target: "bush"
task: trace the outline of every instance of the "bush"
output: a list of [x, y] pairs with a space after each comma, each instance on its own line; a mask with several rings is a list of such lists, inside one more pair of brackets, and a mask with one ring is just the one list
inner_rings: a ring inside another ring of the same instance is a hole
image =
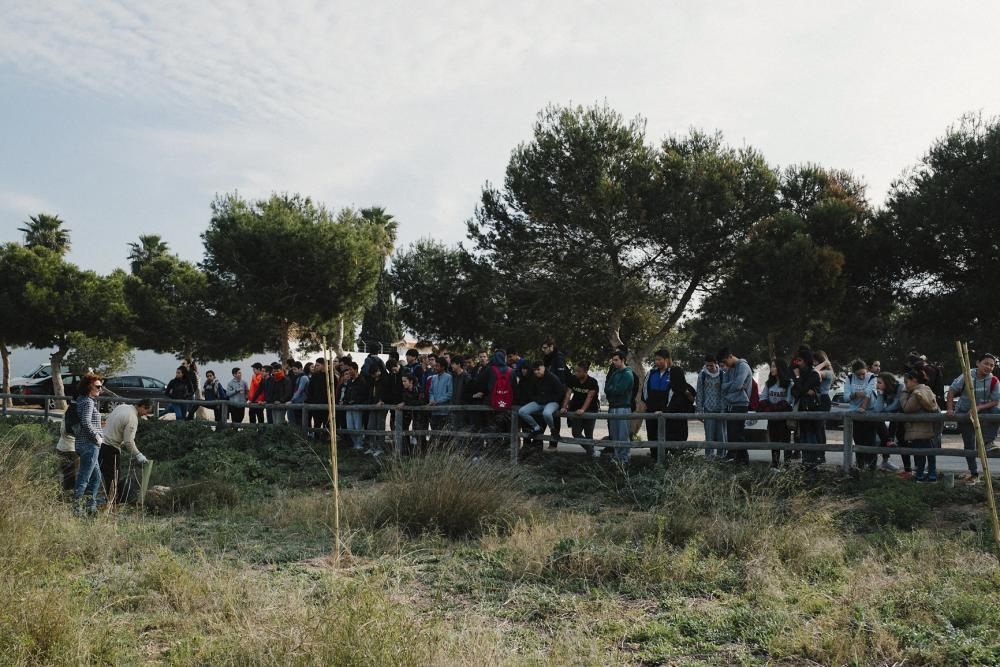
[[522, 482], [521, 472], [505, 463], [486, 460], [473, 461], [468, 455], [459, 451], [443, 448], [418, 456], [389, 461], [379, 484], [373, 489], [355, 491], [344, 495], [343, 519], [347, 525], [377, 528], [390, 524], [397, 525], [409, 534], [436, 533], [457, 538], [477, 535], [488, 529], [506, 528], [527, 512], [526, 500], [520, 490]]

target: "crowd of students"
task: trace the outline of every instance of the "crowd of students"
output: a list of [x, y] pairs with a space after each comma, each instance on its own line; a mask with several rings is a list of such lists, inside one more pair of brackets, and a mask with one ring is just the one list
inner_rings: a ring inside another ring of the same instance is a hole
[[[304, 364], [293, 359], [269, 365], [254, 363], [249, 383], [236, 367], [224, 386], [212, 370], [206, 371], [202, 394], [207, 401], [226, 401], [226, 407], [212, 406], [217, 421], [262, 423], [304, 425], [319, 429], [327, 427], [327, 374], [332, 372], [338, 429], [346, 430], [351, 447], [377, 457], [383, 453], [387, 417], [392, 431], [400, 414], [404, 449], [418, 448], [434, 431], [460, 431], [480, 454], [487, 441], [476, 433], [507, 433], [511, 418], [517, 419], [526, 452], [541, 449], [543, 432], [550, 431], [549, 447], [557, 448], [565, 418], [574, 439], [594, 440], [595, 414], [601, 411], [600, 385], [585, 361], [570, 366], [551, 338], [542, 345], [542, 357], [528, 362], [517, 351], [500, 349], [471, 356], [406, 352], [404, 360], [392, 354], [387, 362], [370, 354], [360, 366], [348, 355], [336, 359], [330, 369], [323, 358]], [[803, 345], [789, 362], [775, 358], [763, 385], [759, 387], [749, 362], [726, 349], [705, 357], [694, 387], [666, 349], [655, 352], [652, 366], [642, 383], [627, 363], [626, 351], [614, 351], [604, 385], [608, 416], [636, 413], [641, 398], [644, 413], [704, 414], [705, 456], [748, 464], [748, 450], [727, 448], [726, 444], [743, 442], [746, 420], [710, 418], [709, 414], [830, 412], [835, 372], [828, 356]], [[877, 361], [854, 360], [842, 384], [848, 411], [860, 414], [968, 414], [974, 401], [980, 414], [1000, 415], [1000, 388], [996, 356], [979, 354], [972, 377], [973, 391], [967, 392], [963, 375], [945, 387], [940, 369], [914, 353], [908, 358], [900, 380]], [[140, 466], [147, 462], [134, 443], [138, 420], [153, 411], [152, 400], [117, 406], [103, 423], [96, 400], [103, 384], [100, 377], [91, 373], [84, 376], [67, 411], [57, 449], [63, 464], [63, 488], [72, 491], [79, 511], [95, 511], [99, 486], [110, 500], [121, 497], [119, 482], [123, 452], [131, 455]], [[796, 444], [826, 444], [825, 419], [767, 419], [768, 441], [790, 445], [784, 450], [772, 450], [772, 469], [778, 471], [798, 459], [811, 474], [824, 459], [824, 452], [796, 448]], [[853, 445], [933, 449], [941, 446], [942, 419], [922, 421], [853, 421]], [[937, 481], [936, 457], [901, 455], [902, 471], [887, 454], [856, 453], [857, 467], [899, 472], [904, 477], [930, 482]], [[591, 454], [605, 453], [626, 464], [632, 449], [614, 444], [631, 441], [629, 418], [608, 418], [609, 444], [599, 453], [591, 443], [581, 445]], [[645, 421], [646, 440], [676, 442], [688, 439], [688, 420], [650, 418]], [[183, 400], [194, 397], [197, 379], [189, 363], [183, 363], [167, 387], [168, 399]], [[969, 484], [979, 480], [975, 430], [970, 420], [959, 420], [969, 472], [961, 477]], [[1000, 422], [986, 421], [981, 425], [987, 448], [993, 452]], [[174, 419], [192, 419], [198, 406], [171, 402]], [[480, 404], [490, 409], [461, 412], [442, 407]], [[420, 405], [443, 409], [406, 410]], [[376, 406], [364, 411], [351, 406]]]
[[[209, 370], [204, 386], [206, 400], [228, 399], [230, 419], [242, 423], [248, 410], [251, 423], [303, 423], [301, 403], [313, 404], [304, 422], [317, 428], [326, 425], [326, 373], [333, 373], [339, 429], [377, 431], [396, 428], [394, 407], [458, 405], [488, 405], [493, 411], [402, 411], [403, 431], [505, 432], [512, 414], [518, 419], [528, 450], [542, 448], [540, 437], [548, 429], [552, 449], [558, 445], [564, 418], [573, 438], [593, 439], [596, 421], [591, 415], [601, 410], [601, 390], [587, 363], [569, 364], [552, 339], [544, 341], [539, 358], [530, 362], [514, 350], [483, 351], [469, 357], [443, 353], [422, 355], [411, 348], [402, 359], [392, 353], [387, 363], [371, 354], [360, 365], [349, 355], [334, 360], [331, 369], [323, 358], [304, 365], [294, 360], [268, 365], [254, 364], [249, 384], [237, 367], [225, 387]], [[705, 357], [694, 387], [666, 349], [658, 350], [643, 383], [629, 366], [626, 351], [612, 353], [604, 388], [608, 415], [635, 413], [640, 398], [647, 413], [829, 412], [836, 373], [827, 354], [802, 346], [790, 361], [774, 359], [767, 379], [759, 387], [749, 362], [726, 349]], [[864, 413], [938, 414], [944, 407], [951, 415], [968, 413], [971, 403], [960, 376], [945, 390], [940, 369], [915, 353], [906, 360], [900, 376], [882, 371], [880, 362], [854, 361], [842, 384], [849, 411]], [[929, 448], [941, 446], [941, 420], [898, 423], [855, 421], [853, 431], [854, 445]], [[776, 472], [796, 460], [811, 469], [825, 460], [825, 453], [796, 449], [795, 443], [826, 444], [824, 420], [768, 420], [769, 441], [789, 443], [789, 449], [772, 451], [772, 467]], [[719, 444], [707, 447], [704, 456], [748, 463], [748, 450], [727, 449], [724, 444], [744, 441], [745, 420], [703, 419], [706, 441]], [[937, 480], [936, 458], [900, 456], [902, 471], [889, 455], [856, 454], [858, 468], [879, 468], [921, 481]], [[1000, 384], [994, 374], [997, 359], [986, 353], [976, 363], [974, 394], [981, 414], [1000, 413]], [[685, 441], [688, 437], [688, 421], [668, 418], [661, 439], [659, 418], [645, 420], [646, 440]], [[386, 436], [351, 433], [347, 437], [353, 448], [377, 456], [382, 455]], [[608, 419], [610, 441], [630, 441], [630, 419]], [[192, 376], [183, 365], [171, 385], [181, 394], [190, 395]], [[959, 422], [966, 449], [975, 450], [975, 436], [969, 421]], [[628, 462], [631, 449], [613, 446], [602, 450], [622, 462]], [[984, 434], [989, 447], [994, 448], [998, 423], [984, 422]], [[965, 481], [978, 480], [978, 460], [970, 454]], [[406, 433], [405, 446], [414, 446], [425, 439]], [[178, 418], [191, 418], [179, 405], [172, 408]], [[378, 406], [381, 410], [351, 410], [352, 405]], [[288, 404], [286, 409], [253, 407], [265, 404]]]

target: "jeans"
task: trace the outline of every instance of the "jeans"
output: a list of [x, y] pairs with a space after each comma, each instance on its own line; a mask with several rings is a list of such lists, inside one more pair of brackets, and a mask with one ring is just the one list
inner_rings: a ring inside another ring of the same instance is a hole
[[[727, 420], [726, 429], [727, 437], [726, 442], [738, 443], [744, 441], [745, 419], [736, 419], [732, 420]], [[745, 449], [732, 451], [732, 457], [734, 461], [744, 463], [749, 463], [749, 452]], [[736, 414], [744, 414], [748, 413], [748, 405], [733, 405], [726, 408], [726, 412]]]
[[119, 483], [119, 474], [121, 454], [119, 450], [107, 444], [102, 444], [99, 449], [98, 460], [102, 484], [107, 501], [109, 505], [124, 501], [124, 490]]
[[[767, 426], [768, 438], [773, 443], [791, 443], [791, 433], [786, 420], [779, 419], [777, 420], [769, 420]], [[771, 451], [772, 467], [779, 467], [781, 460], [781, 450], [776, 449]], [[789, 461], [790, 448], [785, 450], [785, 459], [786, 465]]]
[[[857, 446], [874, 446], [877, 432], [875, 423], [871, 422], [859, 422], [854, 422], [853, 439], [853, 444]], [[857, 467], [862, 468], [867, 467], [874, 470], [878, 457], [874, 454], [865, 454], [857, 453], [856, 456]]]
[[[360, 411], [350, 410], [347, 413], [347, 426], [348, 430], [360, 430], [364, 429], [364, 413]], [[364, 434], [350, 434], [349, 437], [352, 443], [354, 449], [359, 450], [364, 448]]]
[[286, 411], [284, 410], [268, 408], [266, 412], [267, 423], [272, 424], [282, 424], [286, 423]]
[[171, 403], [168, 408], [174, 415], [176, 421], [181, 421], [185, 420], [186, 416], [186, 406], [179, 404]]
[[519, 408], [518, 415], [534, 430], [540, 430], [540, 427], [534, 416], [541, 411], [544, 421], [555, 436], [557, 431], [555, 415], [559, 409], [559, 404], [556, 402], [551, 402], [544, 405], [536, 402], [531, 402]]
[[[926, 456], [915, 455], [914, 458], [916, 477], [919, 479], [924, 477], [926, 463], [927, 467], [926, 471], [928, 476], [936, 479], [937, 472], [936, 467], [936, 456]], [[935, 448], [939, 446], [936, 438], [924, 439], [913, 440], [909, 442], [909, 446], [915, 448]]]
[[[959, 424], [965, 450], [970, 450], [974, 453], [967, 458], [967, 463], [970, 474], [978, 474], [977, 448], [975, 430], [974, 426], [971, 421], [960, 421]], [[992, 422], [981, 422], [984, 443], [988, 446], [995, 441], [1000, 427], [1000, 423]], [[991, 414], [1000, 414], [1000, 408], [991, 408], [993, 409], [981, 411], [980, 415]], [[957, 413], [960, 415], [967, 415], [969, 412]]]
[[246, 410], [245, 405], [241, 405], [235, 406], [230, 406], [229, 411], [231, 423], [238, 424], [242, 423], [245, 417], [245, 412]]
[[77, 438], [76, 450], [80, 458], [80, 466], [76, 481], [74, 492], [74, 500], [78, 501], [85, 496], [89, 496], [88, 501], [88, 509], [95, 511], [97, 506], [97, 493], [102, 481], [99, 466], [99, 446], [92, 442], [82, 442]]
[[[578, 417], [569, 417], [568, 422], [573, 438], [580, 438], [593, 439], [596, 422], [595, 420], [585, 419]], [[592, 445], [584, 445], [583, 448], [588, 453], [592, 453], [594, 449]]]
[[[608, 420], [608, 428], [611, 440], [617, 442], [630, 442], [629, 425], [629, 420], [625, 419], [619, 419], [617, 420]], [[630, 448], [626, 447], [615, 447], [614, 459], [623, 463], [627, 463], [630, 458]], [[627, 414], [631, 411], [629, 407], [622, 407], [620, 408], [609, 408], [608, 413], [612, 415]]]
[[[724, 442], [726, 439], [726, 422], [722, 420], [712, 419], [706, 419], [704, 422], [705, 440], [711, 442]], [[716, 455], [723, 456], [725, 452], [723, 448], [716, 449], [707, 447], [705, 451], [706, 458], [710, 458]]]
[[264, 409], [262, 408], [253, 408], [253, 407], [249, 409], [249, 418], [251, 424], [264, 424], [265, 420]]
[[383, 410], [376, 410], [368, 413], [367, 426], [368, 430], [376, 430], [381, 432], [377, 435], [368, 435], [369, 447], [374, 450], [382, 450], [384, 443], [384, 434], [386, 421], [387, 411]]

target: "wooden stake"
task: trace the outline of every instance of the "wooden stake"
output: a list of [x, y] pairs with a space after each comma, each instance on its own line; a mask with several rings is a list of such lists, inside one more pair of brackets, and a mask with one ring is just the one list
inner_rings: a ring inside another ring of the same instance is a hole
[[993, 491], [991, 474], [979, 417], [974, 385], [971, 370], [971, 362], [967, 344], [956, 341], [956, 346], [960, 359], [963, 371], [964, 383], [964, 390], [970, 401], [970, 417], [976, 434], [977, 450], [982, 467], [982, 473], [984, 477], [987, 499], [991, 512], [994, 541], [996, 548], [1000, 553], [1000, 519], [997, 512], [996, 500]]
[[333, 489], [334, 514], [333, 518], [334, 528], [334, 566], [339, 568], [341, 552], [339, 511], [340, 507], [339, 498], [339, 477], [337, 451], [336, 417], [334, 396], [335, 392], [335, 382], [333, 374], [333, 369], [325, 336], [323, 340], [323, 354], [326, 361], [326, 393], [328, 409], [328, 427], [330, 438], [330, 455]]

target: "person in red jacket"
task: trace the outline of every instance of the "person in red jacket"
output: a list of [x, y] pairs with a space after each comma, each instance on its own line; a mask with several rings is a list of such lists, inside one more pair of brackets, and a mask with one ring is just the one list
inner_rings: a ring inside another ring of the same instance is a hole
[[[264, 402], [263, 367], [259, 362], [252, 365], [253, 375], [249, 384], [248, 399], [248, 404], [256, 404]], [[253, 424], [264, 424], [264, 409], [251, 407], [249, 410], [249, 421]]]

